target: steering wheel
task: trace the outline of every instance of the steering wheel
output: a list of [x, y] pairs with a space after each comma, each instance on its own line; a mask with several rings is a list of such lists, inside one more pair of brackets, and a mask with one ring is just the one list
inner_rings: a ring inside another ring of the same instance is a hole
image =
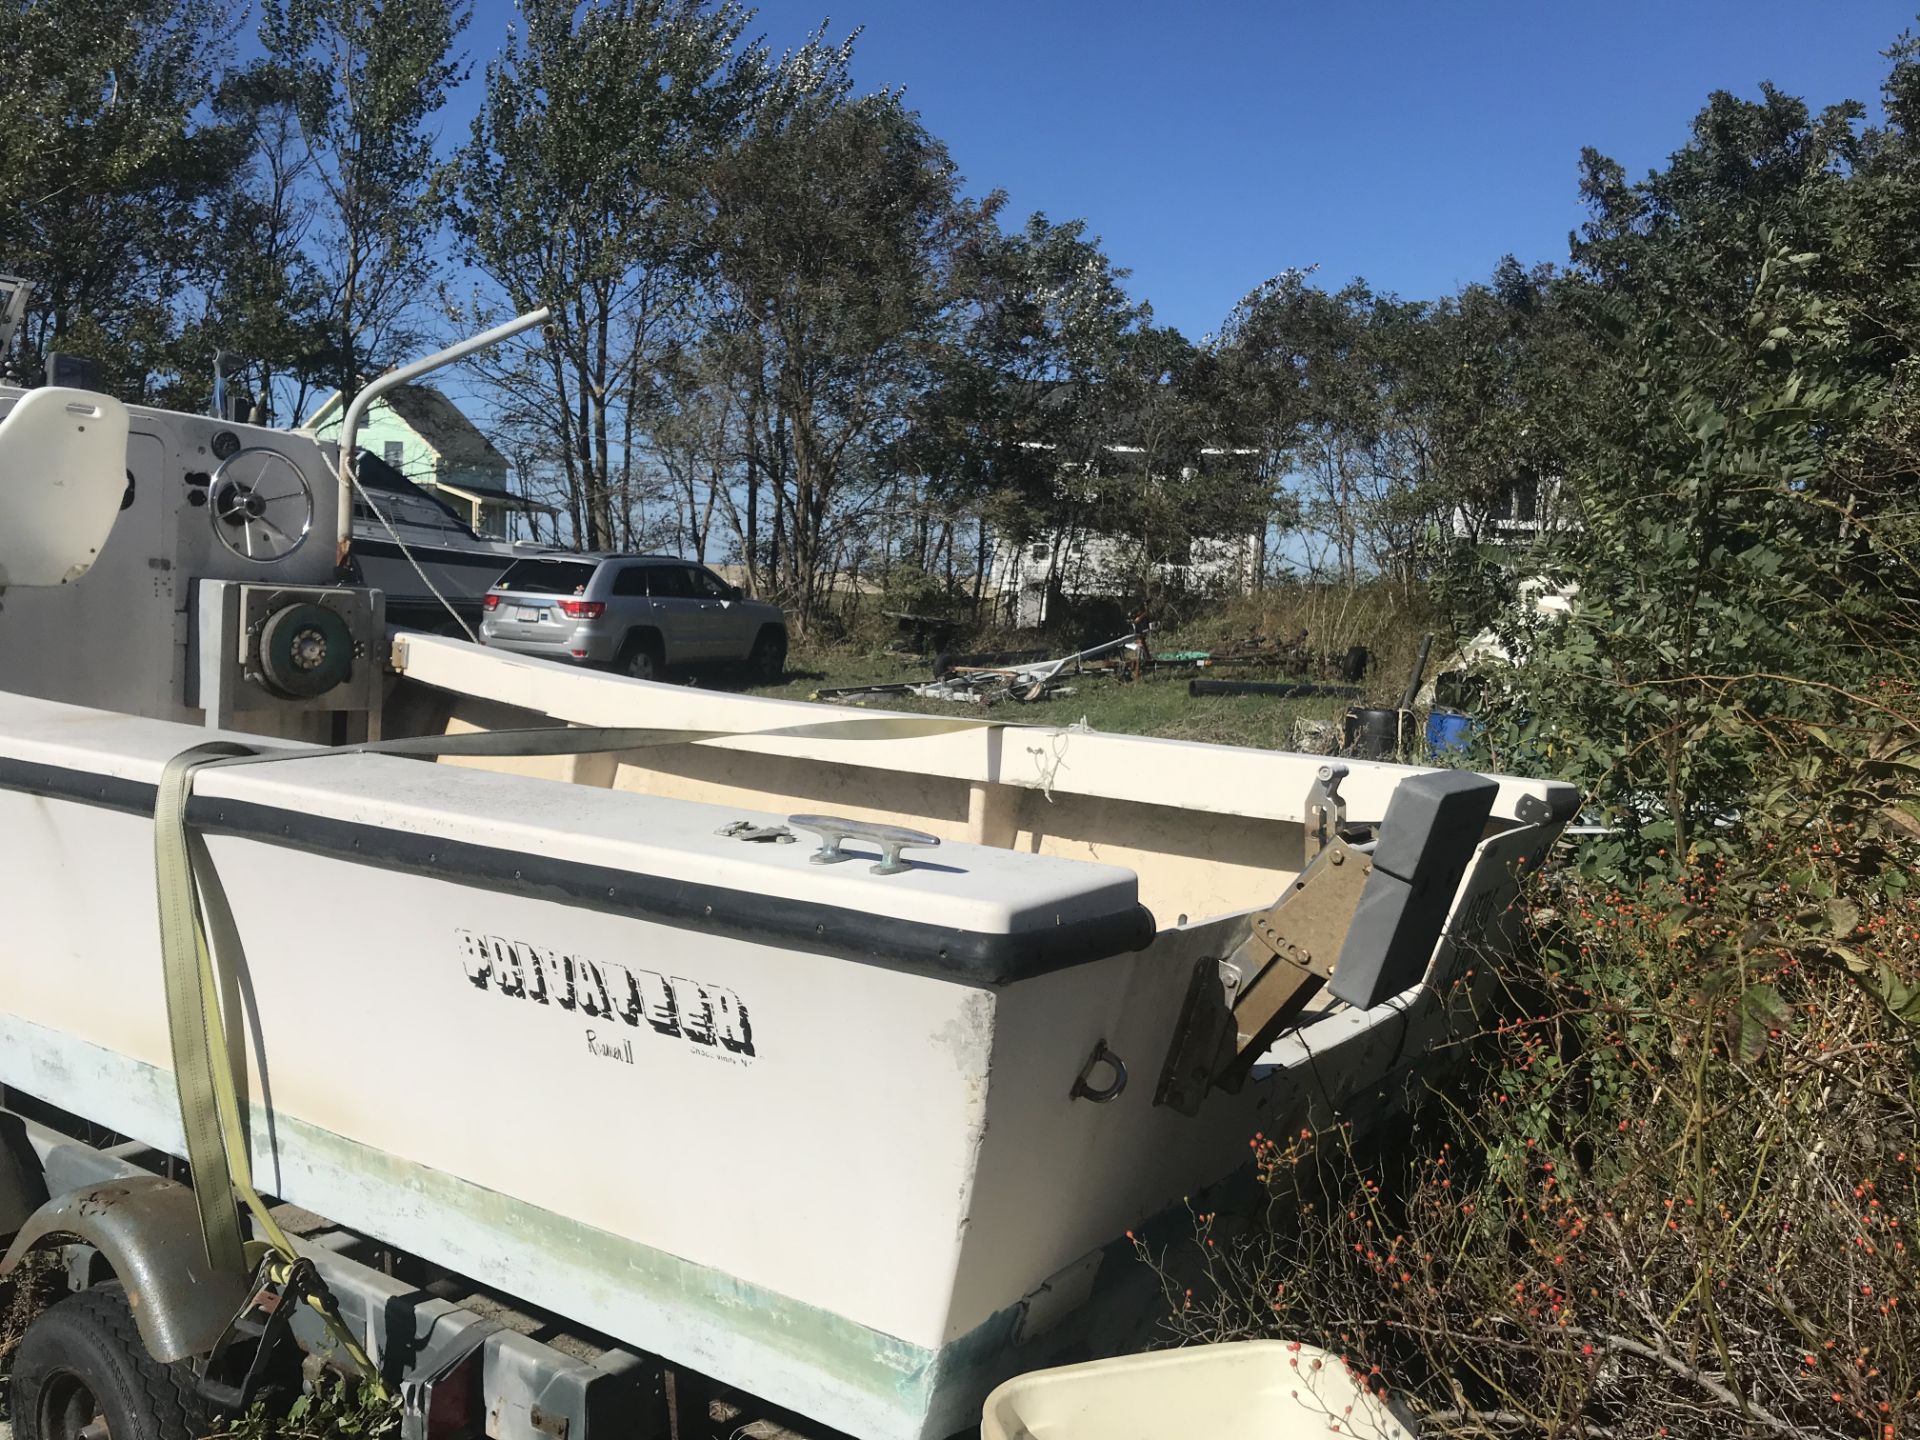
[[215, 469], [209, 484], [209, 516], [215, 538], [234, 556], [267, 565], [285, 560], [304, 544], [314, 520], [314, 501], [310, 483], [298, 465], [280, 451], [265, 447], [250, 447], [231, 454]]

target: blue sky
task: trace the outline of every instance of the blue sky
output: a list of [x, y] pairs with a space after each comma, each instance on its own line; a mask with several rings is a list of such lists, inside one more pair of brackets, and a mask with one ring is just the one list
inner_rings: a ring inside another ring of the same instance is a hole
[[[1581, 145], [1595, 145], [1639, 175], [1684, 142], [1687, 123], [1713, 88], [1751, 95], [1763, 79], [1820, 104], [1852, 96], [1873, 103], [1885, 65], [1878, 52], [1913, 22], [1920, 4], [1857, 0], [1584, 0], [1267, 0], [840, 0], [761, 0], [757, 25], [779, 49], [830, 15], [835, 34], [861, 26], [855, 73], [863, 87], [898, 85], [951, 150], [972, 189], [1006, 188], [1014, 215], [1084, 216], [1160, 318], [1196, 338], [1214, 328], [1241, 294], [1286, 266], [1315, 264], [1334, 286], [1355, 275], [1408, 296], [1431, 296], [1485, 275], [1506, 251], [1528, 261], [1564, 259], [1567, 232], [1580, 221], [1575, 172]], [[478, 0], [468, 44], [477, 63], [492, 55], [511, 10], [506, 0]]]

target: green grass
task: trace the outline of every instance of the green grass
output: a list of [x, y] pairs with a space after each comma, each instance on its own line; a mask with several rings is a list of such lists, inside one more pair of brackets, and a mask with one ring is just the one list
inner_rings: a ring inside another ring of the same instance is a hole
[[[1076, 693], [1031, 703], [1006, 700], [990, 707], [904, 695], [881, 695], [858, 702], [864, 707], [926, 714], [985, 715], [1015, 723], [1068, 726], [1083, 720], [1097, 730], [1275, 749], [1295, 749], [1295, 725], [1298, 720], [1337, 721], [1353, 703], [1395, 704], [1400, 681], [1377, 675], [1362, 686], [1365, 701], [1330, 698], [1278, 699], [1267, 697], [1191, 698], [1186, 688], [1193, 677], [1295, 682], [1303, 677], [1257, 668], [1195, 670], [1189, 667], [1164, 667], [1136, 682], [1094, 672], [1065, 681]], [[784, 684], [748, 687], [752, 693], [804, 701], [823, 689], [931, 680], [931, 663], [925, 658], [894, 654], [802, 649], [792, 655]]]
[[[1429, 679], [1454, 642], [1420, 599], [1401, 598], [1392, 587], [1375, 584], [1358, 589], [1290, 584], [1250, 595], [1163, 607], [1149, 642], [1158, 653], [1306, 639], [1320, 656], [1342, 656], [1351, 644], [1367, 645], [1375, 660], [1358, 699], [1189, 698], [1186, 687], [1192, 677], [1270, 681], [1329, 680], [1328, 675], [1305, 676], [1264, 668], [1163, 668], [1136, 684], [1096, 673], [1071, 679], [1075, 694], [1032, 704], [1007, 700], [990, 707], [907, 696], [879, 696], [860, 703], [868, 707], [929, 714], [985, 714], [1010, 722], [1068, 726], [1082, 720], [1099, 730], [1268, 748], [1296, 749], [1295, 726], [1299, 720], [1337, 721], [1352, 704], [1397, 705], [1423, 633], [1437, 630]], [[784, 684], [749, 687], [751, 692], [804, 700], [823, 689], [932, 680], [932, 658], [892, 652], [897, 630], [884, 601], [871, 600], [855, 610], [823, 618], [811, 643], [795, 644]], [[959, 634], [950, 643], [954, 650], [1042, 649], [1058, 655], [1111, 637], [1113, 627], [1087, 629], [1089, 622], [1040, 632], [986, 629]]]

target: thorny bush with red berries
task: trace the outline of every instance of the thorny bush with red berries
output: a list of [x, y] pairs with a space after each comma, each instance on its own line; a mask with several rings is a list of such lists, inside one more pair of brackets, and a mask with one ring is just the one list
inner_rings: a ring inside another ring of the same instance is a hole
[[[1920, 1224], [1920, 782], [1920, 511], [1920, 373], [1845, 285], [1863, 212], [1840, 202], [1881, 182], [1859, 169], [1782, 166], [1770, 206], [1751, 200], [1753, 166], [1718, 164], [1714, 147], [1749, 132], [1705, 124], [1666, 173], [1593, 191], [1596, 218], [1575, 247], [1592, 277], [1564, 294], [1585, 377], [1556, 401], [1551, 460], [1573, 512], [1487, 606], [1512, 664], [1489, 674], [1476, 766], [1574, 779], [1611, 833], [1563, 846], [1520, 897], [1531, 918], [1524, 954], [1489, 959], [1505, 986], [1397, 1141], [1370, 1133], [1358, 1112], [1323, 1130], [1252, 1137], [1267, 1210], [1251, 1226], [1199, 1213], [1197, 1246], [1142, 1253], [1168, 1277], [1169, 1327], [1180, 1342], [1273, 1336], [1326, 1346], [1421, 1417], [1426, 1435], [1555, 1440], [1756, 1437], [1920, 1438], [1920, 1326], [1914, 1231]], [[1920, 102], [1920, 40], [1904, 40], [1891, 84]], [[1516, 576], [1563, 597], [1558, 616], [1514, 604]]]
[[1329, 1347], [1404, 1399], [1435, 1435], [1594, 1437], [1842, 1436], [1894, 1440], [1920, 1435], [1920, 1300], [1914, 1231], [1920, 1223], [1920, 1124], [1912, 1089], [1920, 1030], [1920, 829], [1897, 801], [1914, 758], [1905, 752], [1847, 766], [1831, 755], [1820, 810], [1776, 817], [1746, 855], [1698, 857], [1673, 882], [1628, 892], [1562, 869], [1528, 895], [1542, 944], [1517, 967], [1463, 1067], [1433, 1087], [1411, 1138], [1388, 1155], [1344, 1126], [1253, 1140], [1270, 1223], [1233, 1238], [1213, 1214], [1198, 1214], [1200, 1279], [1170, 1289], [1172, 1331], [1183, 1341], [1283, 1336]]

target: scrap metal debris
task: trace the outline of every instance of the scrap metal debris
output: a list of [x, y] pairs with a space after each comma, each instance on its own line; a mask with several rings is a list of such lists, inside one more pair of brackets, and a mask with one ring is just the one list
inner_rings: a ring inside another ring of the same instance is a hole
[[[941, 677], [927, 681], [823, 689], [813, 693], [815, 700], [845, 703], [886, 696], [905, 695], [988, 706], [1009, 699], [1025, 703], [1073, 695], [1076, 689], [1064, 682], [1070, 677], [1127, 668], [1137, 675], [1145, 658], [1144, 616], [1135, 631], [1066, 656], [1013, 665], [986, 666], [952, 665]], [[1121, 659], [1122, 652], [1130, 652], [1129, 659]]]
[[1263, 695], [1293, 698], [1359, 698], [1355, 683], [1364, 677], [1372, 658], [1364, 647], [1354, 646], [1342, 652], [1320, 652], [1309, 648], [1305, 630], [1291, 641], [1274, 642], [1257, 633], [1241, 641], [1213, 648], [1150, 652], [1147, 647], [1148, 617], [1144, 611], [1133, 615], [1131, 631], [1089, 648], [1053, 658], [1038, 650], [938, 655], [931, 679], [820, 689], [811, 698], [841, 704], [905, 696], [987, 706], [1010, 700], [1027, 704], [1074, 694], [1070, 679], [1102, 676], [1138, 680], [1148, 668], [1205, 669], [1234, 666], [1275, 668], [1347, 682], [1341, 685], [1312, 681], [1270, 683], [1194, 680], [1188, 688], [1191, 695]]
[[1276, 669], [1354, 684], [1364, 679], [1373, 659], [1366, 647], [1356, 645], [1339, 652], [1319, 651], [1310, 646], [1304, 630], [1291, 640], [1273, 641], [1255, 632], [1246, 639], [1210, 648], [1157, 652], [1150, 659], [1159, 666], [1188, 666], [1200, 669], [1246, 667]]

